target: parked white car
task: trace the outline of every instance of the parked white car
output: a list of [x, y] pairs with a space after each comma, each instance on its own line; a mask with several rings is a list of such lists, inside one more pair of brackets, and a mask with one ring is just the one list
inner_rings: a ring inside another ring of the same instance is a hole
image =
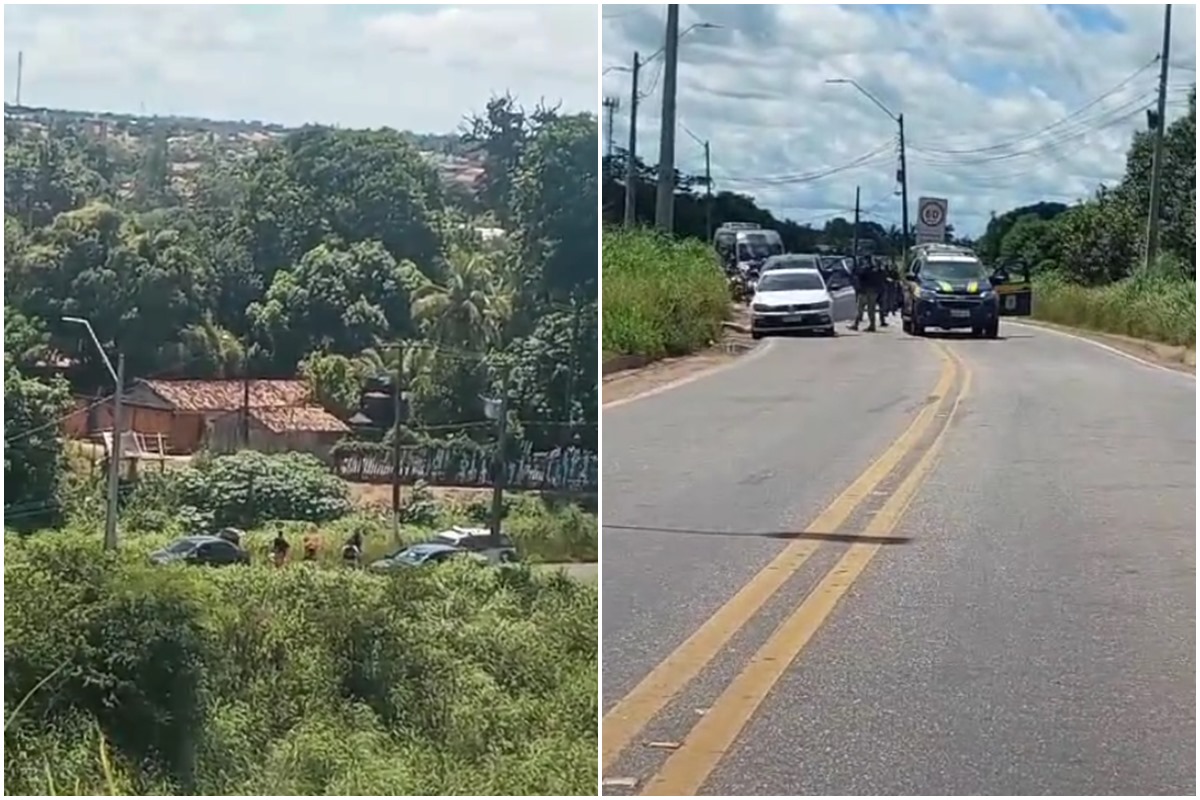
[[751, 334], [756, 340], [769, 333], [812, 331], [829, 336], [835, 335], [835, 323], [854, 319], [857, 298], [848, 278], [842, 279], [838, 273], [832, 274], [828, 285], [819, 268], [774, 269], [762, 275], [756, 286], [751, 303]]

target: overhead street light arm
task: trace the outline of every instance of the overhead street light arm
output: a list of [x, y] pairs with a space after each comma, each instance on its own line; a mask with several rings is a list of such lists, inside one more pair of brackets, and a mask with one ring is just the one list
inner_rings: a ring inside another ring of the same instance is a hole
[[[682, 40], [686, 35], [695, 30], [700, 29], [710, 30], [721, 29], [722, 26], [712, 23], [696, 23], [683, 30], [677, 37], [677, 41]], [[665, 46], [648, 57], [642, 62], [643, 66], [665, 53]]]
[[851, 85], [870, 100], [895, 122], [899, 122], [899, 116], [894, 113], [876, 97], [853, 79], [842, 78], [826, 79], [826, 84], [844, 84]]
[[80, 317], [64, 316], [61, 321], [68, 323], [82, 325], [87, 331], [115, 384], [119, 384], [120, 380], [117, 373], [99, 341], [95, 333], [93, 328], [88, 320]]

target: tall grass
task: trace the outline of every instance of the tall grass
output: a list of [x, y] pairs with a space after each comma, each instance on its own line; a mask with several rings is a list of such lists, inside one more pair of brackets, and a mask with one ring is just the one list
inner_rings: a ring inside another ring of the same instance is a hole
[[719, 338], [722, 323], [729, 311], [730, 298], [726, 282], [713, 249], [698, 240], [677, 241], [647, 229], [630, 230], [611, 228], [605, 230], [603, 240], [603, 348], [606, 353], [641, 355], [656, 358], [687, 354], [703, 348]]
[[501, 570], [463, 564], [383, 576], [297, 564], [278, 570], [264, 565], [218, 569], [150, 566], [134, 542], [116, 554], [102, 552], [93, 532], [67, 531], [5, 538], [5, 787], [9, 794], [229, 794], [304, 795], [595, 794], [597, 744], [597, 594], [594, 586], [518, 568]]
[[1101, 287], [1085, 287], [1050, 276], [1038, 280], [1035, 285], [1033, 311], [1036, 319], [1102, 332], [1128, 336], [1171, 345], [1195, 347], [1196, 335], [1196, 281], [1151, 272]]

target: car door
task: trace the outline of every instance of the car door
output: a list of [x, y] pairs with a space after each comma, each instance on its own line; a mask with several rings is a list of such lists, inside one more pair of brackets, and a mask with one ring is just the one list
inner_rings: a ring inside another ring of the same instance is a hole
[[847, 321], [853, 318], [853, 310], [856, 303], [855, 293], [849, 275], [839, 263], [829, 273], [826, 279], [827, 288], [831, 297], [833, 318], [835, 322]]
[[1026, 317], [1032, 315], [1032, 285], [1028, 266], [1023, 264], [1013, 264], [1011, 265], [1001, 265], [993, 274], [990, 279], [999, 301], [999, 316], [1009, 316]]

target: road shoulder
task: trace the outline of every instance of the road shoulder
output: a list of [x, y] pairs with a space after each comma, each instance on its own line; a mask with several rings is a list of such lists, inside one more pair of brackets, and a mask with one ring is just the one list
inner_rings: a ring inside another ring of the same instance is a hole
[[745, 306], [734, 306], [730, 321], [726, 322], [721, 340], [709, 348], [688, 355], [651, 361], [635, 356], [615, 356], [604, 361], [602, 384], [602, 404], [607, 405], [632, 399], [675, 383], [696, 377], [719, 368], [755, 349], [758, 344], [750, 339]]
[[1196, 371], [1196, 349], [1181, 346], [1169, 345], [1122, 335], [1101, 332], [1033, 319], [1021, 319], [1016, 323], [1050, 330], [1088, 340], [1164, 368], [1195, 375]]

